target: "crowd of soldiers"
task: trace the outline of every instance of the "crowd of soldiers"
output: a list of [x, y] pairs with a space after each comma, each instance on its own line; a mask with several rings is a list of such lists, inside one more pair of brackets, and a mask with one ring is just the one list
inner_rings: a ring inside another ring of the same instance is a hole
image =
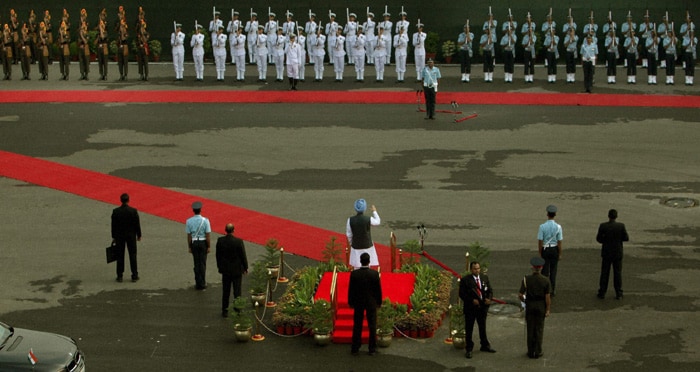
[[[268, 8], [264, 24], [252, 7], [246, 21], [241, 20], [239, 12], [232, 9], [227, 26], [214, 6], [208, 28], [217, 74], [217, 81], [224, 81], [227, 61], [236, 66], [236, 81], [244, 81], [246, 64], [257, 65], [258, 82], [267, 82], [267, 65], [274, 65], [275, 81], [283, 81], [285, 66], [293, 89], [296, 81], [305, 79], [304, 66], [307, 62], [313, 66], [315, 82], [323, 81], [326, 60], [333, 68], [336, 82], [343, 82], [345, 66], [354, 66], [357, 82], [364, 82], [365, 66], [375, 66], [376, 82], [383, 82], [385, 66], [395, 63], [397, 82], [404, 82], [409, 48], [413, 50], [416, 78], [419, 82], [426, 58], [424, 25], [418, 20], [412, 29], [403, 7], [395, 24], [386, 7], [381, 20], [376, 20], [368, 6], [365, 21], [360, 23], [356, 14], [346, 9], [344, 26], [337, 22], [335, 13], [329, 10], [325, 24], [309, 9], [307, 21], [302, 25], [288, 9], [281, 20]], [[580, 59], [585, 72], [588, 64], [595, 67], [599, 47], [606, 66], [607, 83], [616, 84], [617, 62], [622, 60], [627, 71], [627, 83], [636, 85], [637, 65], [641, 59], [641, 67], [647, 69], [648, 84], [656, 84], [657, 68], [665, 69], [666, 84], [673, 84], [679, 53], [685, 72], [685, 85], [693, 85], [697, 40], [689, 11], [677, 34], [677, 26], [666, 13], [657, 25], [647, 11], [638, 25], [629, 11], [619, 29], [610, 11], [599, 35], [592, 10], [580, 34], [569, 8], [569, 14], [559, 33], [550, 8], [539, 30], [529, 11], [520, 29], [510, 8], [500, 30], [490, 8], [479, 39], [475, 38], [468, 19], [457, 41], [462, 82], [469, 82], [474, 51], [482, 52], [484, 81], [492, 82], [497, 55], [502, 57], [505, 83], [513, 83], [516, 48], [523, 50], [524, 81], [534, 83], [534, 66], [538, 55], [544, 56], [548, 82], [555, 83], [557, 79], [557, 62], [562, 51], [565, 58], [567, 84], [575, 81], [576, 67]], [[50, 13], [45, 11], [43, 21], [38, 24], [36, 15], [31, 11], [28, 21], [19, 23], [17, 14], [12, 9], [9, 23], [4, 25], [2, 61], [6, 80], [11, 78], [11, 64], [21, 62], [23, 79], [29, 79], [30, 65], [38, 61], [41, 79], [47, 79], [50, 50], [53, 40]], [[146, 29], [145, 12], [139, 7], [135, 40], [140, 78], [148, 81], [149, 35]], [[117, 59], [121, 80], [125, 80], [128, 72], [128, 30], [124, 8], [119, 6], [118, 21], [114, 28], [117, 35]], [[100, 12], [95, 43], [101, 80], [106, 80], [109, 50], [106, 12]], [[64, 9], [56, 43], [59, 49], [62, 79], [67, 80], [70, 61], [70, 24], [68, 12]], [[204, 67], [205, 25], [195, 22], [190, 44], [197, 81], [203, 81]], [[186, 37], [180, 24], [175, 22], [170, 41], [172, 49], [176, 81], [183, 80]], [[77, 32], [81, 78], [87, 80], [89, 69], [89, 55], [87, 13], [83, 8], [80, 13], [80, 26]], [[603, 37], [604, 43], [598, 44], [598, 36]], [[538, 45], [538, 37], [545, 39]]]
[[[680, 24], [679, 33], [675, 32], [676, 26], [666, 13], [659, 24], [653, 22], [648, 11], [643, 15], [644, 21], [638, 25], [633, 19], [631, 11], [627, 13], [626, 20], [619, 28], [610, 10], [600, 35], [604, 38], [603, 49], [608, 84], [616, 84], [617, 63], [621, 58], [627, 71], [627, 84], [636, 84], [637, 65], [640, 58], [642, 68], [647, 68], [648, 84], [656, 84], [657, 67], [665, 68], [666, 84], [673, 85], [677, 59], [680, 51], [686, 76], [685, 85], [693, 85], [697, 39], [694, 33], [694, 24], [688, 11], [684, 23]], [[598, 26], [595, 22], [593, 10], [581, 33], [583, 41], [579, 42], [578, 29], [570, 10], [566, 22], [561, 26], [562, 43], [550, 9], [538, 33], [536, 26], [529, 11], [519, 33], [521, 37], [520, 44], [523, 50], [524, 77], [526, 83], [533, 83], [535, 57], [540, 53], [544, 56], [549, 83], [556, 83], [557, 69], [560, 49], [565, 52], [566, 82], [572, 84], [575, 80], [576, 65], [580, 55], [585, 70], [587, 62], [594, 65], [598, 55]], [[484, 80], [492, 83], [496, 47], [500, 47], [503, 58], [505, 82], [511, 83], [513, 78], [515, 50], [518, 45], [518, 24], [509, 8], [507, 16], [501, 27], [502, 37], [497, 39], [498, 22], [489, 9], [488, 17], [482, 28], [482, 34], [477, 44], [468, 21], [464, 26], [464, 32], [459, 35], [458, 41], [462, 78], [462, 82], [470, 82], [471, 64], [475, 45], [479, 46], [483, 54], [484, 66]], [[544, 38], [540, 51], [537, 44], [538, 36]]]
[[[31, 10], [26, 21], [20, 21], [18, 14], [11, 8], [9, 23], [4, 23], [2, 37], [3, 47], [1, 55], [4, 76], [4, 80], [10, 80], [12, 75], [12, 64], [21, 64], [22, 80], [30, 80], [31, 64], [38, 64], [40, 80], [48, 80], [48, 66], [56, 55], [60, 65], [61, 80], [69, 80], [71, 56], [71, 38], [75, 36], [81, 80], [88, 80], [91, 53], [90, 41], [96, 51], [100, 80], [106, 80], [108, 72], [109, 42], [107, 18], [107, 12], [104, 8], [99, 14], [99, 20], [95, 28], [96, 34], [93, 41], [89, 40], [88, 12], [81, 8], [77, 31], [73, 34], [69, 12], [64, 8], [57, 34], [53, 34], [52, 17], [48, 10], [44, 11], [43, 20], [39, 21], [35, 11]], [[128, 70], [129, 36], [125, 10], [122, 5], [117, 10], [118, 20], [113, 29], [116, 34], [117, 58], [121, 81], [126, 80]], [[148, 81], [149, 36], [143, 8], [139, 7], [138, 16], [135, 27], [135, 44], [138, 52], [137, 59], [141, 80]]]

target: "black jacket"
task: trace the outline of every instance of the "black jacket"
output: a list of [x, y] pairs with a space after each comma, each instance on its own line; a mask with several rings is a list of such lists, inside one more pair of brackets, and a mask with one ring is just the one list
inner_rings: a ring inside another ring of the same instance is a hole
[[223, 274], [236, 275], [241, 275], [248, 270], [248, 264], [244, 244], [242, 240], [232, 235], [224, 235], [226, 236], [219, 237], [216, 244], [216, 257], [218, 272]]
[[119, 207], [114, 209], [111, 218], [111, 234], [113, 239], [128, 239], [141, 238], [141, 229], [139, 216], [137, 210], [126, 204], [123, 204]]
[[610, 221], [600, 224], [596, 238], [597, 242], [602, 243], [601, 256], [602, 257], [613, 259], [618, 259], [622, 258], [623, 252], [623, 242], [629, 240], [629, 238], [624, 224], [614, 221]]
[[381, 306], [382, 298], [382, 292], [379, 273], [366, 267], [351, 271], [348, 292], [348, 303], [351, 308], [365, 309], [368, 308], [377, 308]]

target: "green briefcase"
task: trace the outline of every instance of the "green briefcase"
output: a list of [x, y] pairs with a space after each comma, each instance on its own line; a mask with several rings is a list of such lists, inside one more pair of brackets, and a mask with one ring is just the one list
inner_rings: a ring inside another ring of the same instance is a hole
[[108, 264], [117, 260], [117, 248], [115, 245], [111, 244], [111, 245], [105, 248], [106, 254], [106, 259]]

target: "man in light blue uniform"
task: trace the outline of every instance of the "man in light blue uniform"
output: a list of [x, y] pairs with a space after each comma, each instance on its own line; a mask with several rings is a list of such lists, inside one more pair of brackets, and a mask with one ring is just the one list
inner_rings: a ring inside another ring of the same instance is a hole
[[551, 295], [554, 296], [556, 288], [556, 278], [558, 262], [561, 258], [562, 244], [563, 236], [561, 226], [554, 220], [557, 211], [557, 207], [553, 205], [549, 205], [546, 209], [548, 221], [540, 225], [538, 232], [538, 248], [540, 256], [546, 261], [542, 271], [543, 275], [548, 276], [551, 283]]
[[598, 52], [597, 44], [594, 41], [594, 37], [592, 33], [588, 33], [586, 36], [586, 40], [582, 43], [580, 52], [582, 60], [582, 64], [584, 76], [584, 85], [586, 93], [591, 93], [591, 89], [593, 84], [595, 64]]
[[192, 254], [194, 263], [195, 287], [198, 291], [206, 289], [206, 263], [207, 255], [210, 251], [210, 240], [211, 228], [209, 220], [201, 215], [202, 202], [197, 201], [192, 204], [194, 216], [190, 217], [186, 222], [186, 228], [188, 247], [190, 253]]
[[426, 103], [426, 119], [434, 120], [437, 88], [441, 74], [439, 69], [434, 66], [434, 61], [429, 58], [428, 64], [423, 70], [421, 75], [423, 80], [424, 92]]

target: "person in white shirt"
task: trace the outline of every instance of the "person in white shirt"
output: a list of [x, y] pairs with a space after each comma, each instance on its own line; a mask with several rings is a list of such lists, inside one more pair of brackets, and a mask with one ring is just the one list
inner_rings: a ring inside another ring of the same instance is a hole
[[305, 34], [307, 35], [306, 40], [306, 50], [309, 55], [309, 60], [310, 64], [314, 64], [314, 60], [312, 52], [313, 49], [311, 41], [311, 35], [315, 35], [317, 32], [318, 25], [315, 21], [316, 14], [309, 11], [309, 19], [306, 23], [304, 30]]
[[273, 63], [274, 53], [274, 45], [276, 41], [276, 37], [278, 29], [278, 23], [275, 19], [276, 16], [275, 13], [269, 12], [268, 17], [268, 21], [265, 25], [265, 32], [267, 36], [268, 61], [269, 65]]
[[236, 67], [237, 73], [237, 81], [243, 82], [245, 78], [245, 71], [246, 67], [245, 63], [246, 57], [245, 59], [246, 36], [243, 32], [243, 28], [238, 28], [232, 36], [230, 41], [232, 53]]
[[371, 65], [374, 64], [374, 56], [373, 52], [376, 45], [377, 40], [377, 36], [375, 34], [376, 23], [374, 20], [374, 13], [368, 12], [366, 21], [363, 25], [363, 29], [366, 40], [365, 47], [365, 53], [367, 58], [366, 62]]
[[336, 43], [336, 37], [339, 26], [337, 22], [335, 22], [336, 14], [331, 12], [329, 15], [329, 21], [325, 27], [325, 33], [327, 36], [327, 45], [329, 60], [329, 64], [334, 64], [334, 47]]
[[343, 78], [345, 64], [344, 62], [346, 53], [345, 49], [345, 38], [342, 34], [342, 29], [337, 28], [337, 32], [335, 40], [333, 47], [334, 71], [336, 76], [335, 79], [336, 82], [342, 82]]
[[[283, 35], [283, 31], [282, 27], [278, 27], [277, 35], [272, 37], [275, 39], [271, 42], [273, 46], [271, 51], [272, 55], [273, 62], [275, 66], [276, 74], [276, 82], [282, 82], [284, 75], [284, 65], [285, 47], [287, 42], [287, 38]], [[268, 44], [271, 44], [269, 37], [268, 39]]]
[[216, 67], [217, 73], [217, 82], [223, 82], [225, 73], [226, 65], [225, 63], [226, 59], [226, 53], [227, 35], [223, 32], [225, 28], [221, 25], [216, 35], [215, 39], [212, 40], [212, 48], [213, 48]]
[[233, 10], [232, 15], [232, 19], [228, 23], [226, 30], [228, 34], [228, 39], [231, 44], [230, 51], [231, 60], [231, 64], [236, 64], [236, 60], [234, 52], [234, 48], [232, 46], [233, 39], [235, 39], [237, 31], [242, 26], [239, 17], [239, 12]]
[[376, 73], [376, 82], [383, 83], [384, 72], [388, 51], [388, 47], [391, 43], [390, 38], [384, 33], [381, 24], [379, 27], [377, 40], [373, 54], [374, 54], [374, 62]]
[[404, 83], [404, 77], [406, 69], [407, 53], [407, 49], [409, 41], [404, 29], [400, 28], [395, 36], [394, 35], [393, 45], [395, 49], [395, 57], [397, 77], [397, 83]]
[[299, 79], [299, 71], [302, 64], [302, 48], [299, 44], [296, 39], [296, 35], [292, 33], [288, 35], [289, 41], [285, 49], [287, 72], [288, 77], [290, 86], [290, 90], [297, 90], [297, 83]]
[[184, 65], [184, 48], [185, 34], [181, 32], [182, 24], [175, 24], [175, 32], [172, 33], [170, 42], [172, 47], [173, 63], [176, 76], [176, 81], [183, 81]]
[[345, 48], [348, 59], [348, 64], [353, 65], [355, 62], [353, 45], [354, 45], [356, 37], [358, 24], [356, 21], [356, 13], [349, 13], [349, 19], [344, 28], [345, 38], [346, 44]]
[[357, 34], [354, 42], [352, 46], [354, 59], [355, 63], [356, 79], [357, 82], [364, 82], [365, 56], [366, 37], [363, 33], [363, 26], [359, 25], [357, 30]]
[[256, 63], [256, 59], [257, 53], [255, 46], [256, 46], [256, 42], [259, 24], [257, 20], [257, 15], [255, 12], [251, 12], [251, 16], [250, 20], [246, 22], [245, 28], [244, 30], [247, 34], [248, 55], [249, 59], [249, 63]]
[[391, 14], [387, 12], [383, 13], [384, 21], [380, 22], [380, 27], [382, 30], [381, 34], [387, 38], [385, 39], [389, 41], [386, 45], [386, 49], [385, 64], [390, 64], [391, 58], [391, 45], [392, 37], [391, 32], [393, 24], [390, 20]]
[[[204, 57], [204, 50], [203, 46], [204, 44], [205, 36], [202, 32], [203, 26], [198, 24], [196, 24], [195, 32], [191, 39], [190, 45], [192, 48], [192, 52], [197, 82], [202, 82], [203, 80], [204, 65], [203, 61]], [[178, 80], [182, 80], [182, 72], [180, 72]], [[184, 42], [184, 33], [182, 39]]]
[[304, 27], [298, 26], [297, 29], [298, 32], [297, 41], [301, 48], [302, 55], [300, 68], [299, 73], [299, 81], [304, 82], [305, 80], [305, 66], [307, 58], [307, 49], [306, 51], [307, 39], [304, 33]]
[[266, 82], [267, 69], [268, 55], [267, 40], [267, 36], [264, 32], [265, 27], [262, 25], [258, 25], [258, 33], [256, 36], [256, 41], [255, 48], [257, 55], [256, 60], [258, 72], [258, 82]]
[[413, 34], [412, 43], [414, 50], [414, 58], [417, 77], [416, 82], [422, 81], [421, 72], [425, 66], [426, 51], [425, 50], [425, 41], [427, 34], [423, 30], [423, 23], [416, 23], [417, 32]]
[[314, 69], [315, 75], [314, 82], [318, 82], [322, 81], [324, 69], [325, 47], [326, 38], [321, 27], [318, 27], [316, 33], [308, 36], [311, 41], [312, 47], [310, 51], [311, 55], [314, 60]]

